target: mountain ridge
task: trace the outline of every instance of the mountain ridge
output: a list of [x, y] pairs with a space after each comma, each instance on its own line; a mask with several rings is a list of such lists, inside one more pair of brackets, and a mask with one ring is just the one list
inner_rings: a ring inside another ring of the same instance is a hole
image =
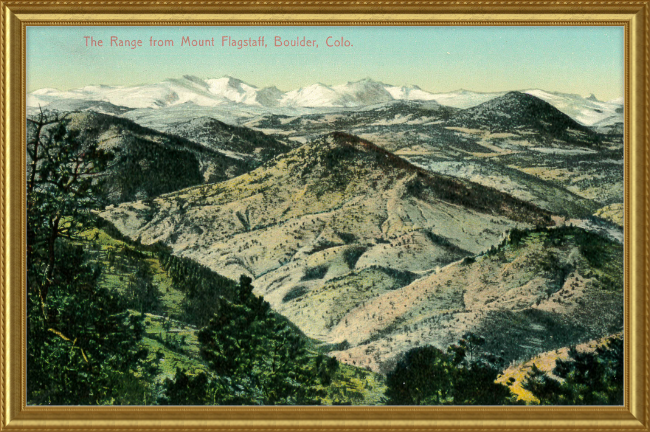
[[[604, 324], [592, 314], [586, 326], [578, 326], [578, 318], [565, 322], [577, 310], [585, 320], [588, 312], [581, 309], [581, 302], [588, 302], [590, 309], [618, 304], [620, 246], [577, 228], [545, 229], [554, 223], [541, 217], [549, 213], [489, 188], [426, 172], [369, 141], [343, 132], [335, 132], [270, 160], [253, 171], [221, 183], [191, 187], [150, 200], [123, 204], [101, 213], [124, 234], [145, 244], [164, 242], [179, 256], [190, 258], [232, 279], [244, 273], [252, 278], [255, 291], [309, 336], [338, 346], [332, 355], [343, 361], [386, 373], [399, 355], [421, 342], [443, 347], [457, 339], [464, 328], [487, 335], [492, 350], [504, 342], [499, 332], [488, 332], [492, 323], [504, 332], [514, 331], [523, 336], [509, 343], [509, 359], [577, 341], [583, 328], [590, 338], [619, 327], [619, 309], [610, 311]], [[540, 339], [546, 328], [563, 337], [557, 341]], [[603, 248], [603, 256], [588, 254], [595, 247]], [[509, 326], [513, 319], [526, 325]], [[611, 289], [617, 290], [616, 298], [606, 292]]]
[[525, 93], [517, 92], [509, 92], [504, 95], [483, 103], [477, 106], [460, 111], [450, 121], [450, 125], [474, 128], [488, 127], [491, 132], [510, 132], [523, 129], [531, 129], [536, 133], [536, 137], [545, 135], [568, 142], [574, 142], [578, 139], [577, 134], [581, 134], [582, 142], [587, 141], [598, 142], [597, 134], [589, 128], [578, 123], [546, 101]]
[[[394, 100], [435, 101], [442, 105], [466, 109], [503, 95], [507, 92], [482, 93], [464, 90], [442, 93], [432, 93], [414, 85], [397, 86], [367, 79], [336, 85], [318, 83], [285, 92], [273, 86], [261, 88], [230, 76], [214, 79], [202, 79], [188, 74], [180, 78], [171, 78], [158, 83], [135, 86], [90, 86], [64, 91], [49, 88], [36, 90], [27, 95], [27, 107], [46, 106], [54, 101], [69, 100], [101, 101], [133, 109], [157, 109], [179, 105], [190, 102], [196, 106], [213, 107], [240, 105], [270, 109], [283, 107], [288, 108], [354, 108], [389, 102]], [[617, 98], [607, 103], [575, 95], [531, 89], [522, 91], [547, 101], [582, 124], [590, 125], [617, 114], [616, 109], [623, 105]], [[622, 121], [622, 114], [615, 119]]]
[[125, 118], [89, 111], [69, 114], [70, 130], [78, 131], [82, 140], [99, 143], [99, 148], [113, 154], [114, 157], [107, 172], [113, 180], [107, 183], [109, 190], [110, 201], [114, 203], [152, 197], [182, 188], [209, 182], [225, 180], [251, 169], [248, 162], [234, 157], [183, 137], [150, 129]]

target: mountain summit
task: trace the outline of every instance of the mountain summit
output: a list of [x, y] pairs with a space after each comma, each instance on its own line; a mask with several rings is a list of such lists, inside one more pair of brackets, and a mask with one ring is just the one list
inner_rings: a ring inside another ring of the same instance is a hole
[[491, 132], [504, 133], [518, 131], [533, 131], [542, 139], [561, 139], [568, 142], [596, 142], [597, 136], [593, 131], [572, 119], [547, 102], [529, 94], [518, 92], [510, 92], [502, 96], [459, 112], [450, 122], [454, 125], [473, 128], [488, 127]]

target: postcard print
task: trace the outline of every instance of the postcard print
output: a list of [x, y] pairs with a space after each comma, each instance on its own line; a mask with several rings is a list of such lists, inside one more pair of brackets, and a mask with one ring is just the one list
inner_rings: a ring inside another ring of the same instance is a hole
[[35, 27], [27, 27], [27, 178], [27, 401], [29, 405], [623, 405], [624, 50], [623, 27]]

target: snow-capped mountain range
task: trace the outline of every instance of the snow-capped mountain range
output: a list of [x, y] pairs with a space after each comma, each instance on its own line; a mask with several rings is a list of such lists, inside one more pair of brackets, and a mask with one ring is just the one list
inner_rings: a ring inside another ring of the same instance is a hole
[[[395, 100], [428, 101], [457, 108], [470, 108], [505, 94], [507, 92], [484, 93], [461, 90], [445, 93], [430, 93], [415, 85], [395, 86], [368, 79], [332, 86], [320, 83], [285, 92], [275, 87], [260, 88], [229, 76], [216, 79], [203, 79], [187, 75], [178, 79], [169, 79], [159, 83], [134, 86], [91, 86], [65, 91], [49, 88], [40, 89], [27, 94], [27, 107], [45, 107], [55, 102], [78, 106], [80, 102], [109, 103], [118, 107], [133, 109], [159, 109], [189, 104], [199, 107], [224, 107], [231, 105], [273, 109], [279, 108], [357, 108], [390, 102]], [[623, 121], [623, 98], [605, 102], [597, 100], [594, 96], [584, 97], [578, 95], [550, 92], [536, 89], [522, 91], [551, 104], [583, 125], [610, 124]]]

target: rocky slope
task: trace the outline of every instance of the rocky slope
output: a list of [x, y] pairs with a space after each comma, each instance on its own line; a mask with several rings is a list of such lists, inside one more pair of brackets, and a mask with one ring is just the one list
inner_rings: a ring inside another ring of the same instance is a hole
[[483, 252], [500, 241], [509, 229], [553, 224], [549, 213], [503, 193], [475, 184], [427, 172], [364, 140], [345, 134], [332, 134], [280, 156], [251, 172], [222, 183], [191, 188], [144, 202], [129, 203], [107, 209], [101, 214], [125, 234], [146, 244], [161, 241], [171, 246], [176, 254], [193, 259], [233, 279], [245, 274], [254, 278], [255, 290], [295, 323], [309, 336], [325, 340], [338, 339], [331, 331], [341, 317], [368, 301], [407, 284], [461, 258]]
[[399, 289], [386, 291], [347, 312], [334, 325], [330, 333], [331, 343], [338, 343], [346, 349], [334, 353], [340, 360], [385, 372], [391, 369], [401, 353], [416, 346], [429, 344], [444, 348], [458, 340], [468, 331], [486, 338], [486, 351], [503, 357], [506, 362], [529, 358], [538, 353], [582, 342], [621, 331], [623, 326], [623, 245], [577, 228], [565, 227], [524, 232], [513, 231], [499, 247], [477, 257], [454, 263]]

